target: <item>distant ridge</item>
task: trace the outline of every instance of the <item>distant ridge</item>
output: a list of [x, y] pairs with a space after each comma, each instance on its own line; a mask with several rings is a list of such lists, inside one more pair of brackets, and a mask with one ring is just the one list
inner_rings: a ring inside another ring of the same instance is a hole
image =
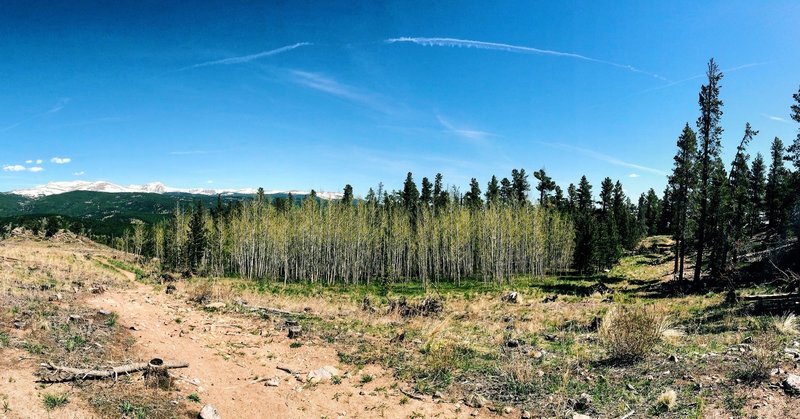
[[[115, 193], [154, 193], [158, 194], [171, 193], [183, 193], [199, 195], [235, 195], [239, 194], [252, 195], [257, 192], [257, 188], [232, 189], [188, 188], [184, 189], [169, 187], [159, 182], [153, 182], [141, 185], [132, 185], [124, 186], [105, 181], [64, 181], [60, 182], [52, 182], [27, 189], [14, 190], [8, 193], [33, 198], [54, 195], [76, 191], [85, 191]], [[286, 191], [276, 190], [265, 190], [265, 195], [280, 194], [308, 195], [309, 191], [293, 190]], [[321, 199], [338, 199], [342, 197], [342, 192], [327, 192], [321, 191], [316, 194]]]

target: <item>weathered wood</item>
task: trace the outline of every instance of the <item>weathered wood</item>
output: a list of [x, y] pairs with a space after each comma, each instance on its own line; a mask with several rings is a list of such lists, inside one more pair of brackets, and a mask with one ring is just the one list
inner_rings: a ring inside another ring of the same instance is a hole
[[[133, 363], [102, 370], [88, 369], [60, 366], [48, 362], [40, 364], [44, 371], [40, 375], [38, 382], [52, 383], [73, 381], [80, 380], [86, 380], [115, 378], [120, 375], [129, 374], [141, 371], [148, 371], [151, 367], [151, 362]], [[164, 362], [159, 368], [167, 369], [186, 368], [190, 365], [185, 362]]]
[[399, 391], [403, 394], [410, 398], [421, 401], [422, 401], [426, 400], [422, 396], [398, 387]]

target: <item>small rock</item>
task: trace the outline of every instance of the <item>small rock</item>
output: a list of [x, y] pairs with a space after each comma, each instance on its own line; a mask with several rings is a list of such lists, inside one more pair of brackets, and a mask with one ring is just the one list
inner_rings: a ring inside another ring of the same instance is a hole
[[505, 346], [509, 348], [516, 348], [520, 346], [520, 344], [518, 340], [516, 339], [510, 339], [505, 342]]
[[507, 406], [503, 408], [503, 414], [505, 414], [507, 415], [512, 413], [513, 412], [513, 408], [509, 406]]
[[307, 374], [306, 381], [312, 383], [317, 383], [330, 380], [333, 376], [340, 376], [340, 372], [335, 367], [331, 366], [324, 366], [312, 371]]
[[543, 303], [555, 302], [558, 298], [558, 294], [554, 294], [552, 295], [547, 296], [543, 299]]
[[172, 284], [168, 284], [165, 290], [165, 293], [168, 294], [173, 294], [178, 291], [177, 290], [176, 286]]
[[574, 413], [572, 417], [572, 419], [592, 419], [592, 417], [590, 416], [578, 413]]
[[215, 407], [207, 403], [201, 410], [198, 415], [198, 419], [222, 419]]
[[279, 379], [275, 378], [269, 378], [265, 383], [266, 386], [275, 387], [276, 387], [279, 385], [280, 381]]
[[443, 399], [444, 397], [443, 393], [442, 393], [439, 391], [435, 391], [432, 397], [434, 399]]
[[485, 397], [477, 393], [473, 393], [465, 399], [465, 404], [470, 407], [476, 408], [480, 408], [486, 405], [488, 401]]
[[679, 359], [678, 359], [677, 355], [671, 354], [668, 358], [669, 361], [672, 362], [677, 363]]
[[81, 319], [82, 317], [80, 315], [72, 314], [73, 315], [69, 315], [68, 319], [70, 320], [68, 321], [76, 321]]
[[12, 322], [12, 326], [16, 329], [22, 329], [25, 327], [26, 323], [20, 320], [13, 320]]
[[629, 383], [627, 385], [626, 383], [626, 388], [631, 391], [635, 391], [635, 389], [633, 385]]
[[544, 338], [546, 341], [551, 341], [551, 342], [559, 340], [558, 339], [558, 337], [556, 335], [552, 334], [546, 334], [545, 333]]
[[787, 393], [796, 395], [800, 395], [800, 375], [788, 374], [782, 383], [784, 389]]
[[518, 299], [519, 295], [517, 292], [513, 291], [502, 297], [502, 301], [509, 303], [514, 304], [518, 303]]
[[293, 339], [299, 338], [302, 334], [302, 330], [301, 326], [297, 325], [293, 326], [289, 326], [288, 329], [288, 338]]
[[525, 410], [521, 412], [520, 418], [523, 419], [531, 419], [532, 417], [531, 413], [528, 411]]
[[107, 316], [111, 315], [112, 312], [108, 310], [100, 310], [99, 309], [98, 314], [102, 316]]
[[575, 401], [574, 404], [574, 408], [580, 411], [587, 410], [591, 405], [593, 401], [592, 396], [586, 393], [581, 393]]
[[207, 304], [204, 307], [207, 309], [214, 309], [212, 310], [222, 309], [226, 307], [226, 304], [223, 302], [215, 302]]

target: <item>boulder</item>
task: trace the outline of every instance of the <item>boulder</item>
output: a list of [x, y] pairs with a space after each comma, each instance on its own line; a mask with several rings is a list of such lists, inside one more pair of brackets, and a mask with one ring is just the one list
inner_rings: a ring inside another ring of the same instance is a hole
[[312, 383], [317, 383], [331, 380], [334, 376], [340, 376], [340, 372], [335, 367], [331, 366], [324, 366], [312, 371], [307, 374], [306, 381]]
[[784, 389], [787, 393], [796, 395], [800, 395], [800, 375], [792, 374], [788, 374], [784, 380], [782, 384]]
[[198, 419], [222, 419], [215, 407], [207, 403], [201, 410], [198, 415]]

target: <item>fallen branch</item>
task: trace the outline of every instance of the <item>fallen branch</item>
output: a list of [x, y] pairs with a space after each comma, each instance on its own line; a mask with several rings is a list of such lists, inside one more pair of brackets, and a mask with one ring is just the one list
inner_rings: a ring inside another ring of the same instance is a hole
[[141, 371], [145, 371], [156, 368], [161, 369], [188, 368], [188, 362], [177, 362], [157, 364], [151, 362], [135, 363], [115, 367], [103, 370], [97, 370], [58, 366], [48, 362], [40, 364], [44, 370], [40, 374], [40, 378], [38, 382], [48, 383], [69, 382], [67, 381], [102, 379], [115, 378], [123, 374], [129, 374]]
[[413, 399], [421, 401], [425, 401], [423, 397], [419, 395], [403, 389], [398, 387], [399, 391], [406, 396]]
[[280, 316], [289, 317], [301, 317], [299, 318], [308, 317], [313, 317], [306, 313], [299, 313], [282, 310], [274, 308], [266, 307], [251, 307], [249, 311], [256, 312], [261, 312]]

